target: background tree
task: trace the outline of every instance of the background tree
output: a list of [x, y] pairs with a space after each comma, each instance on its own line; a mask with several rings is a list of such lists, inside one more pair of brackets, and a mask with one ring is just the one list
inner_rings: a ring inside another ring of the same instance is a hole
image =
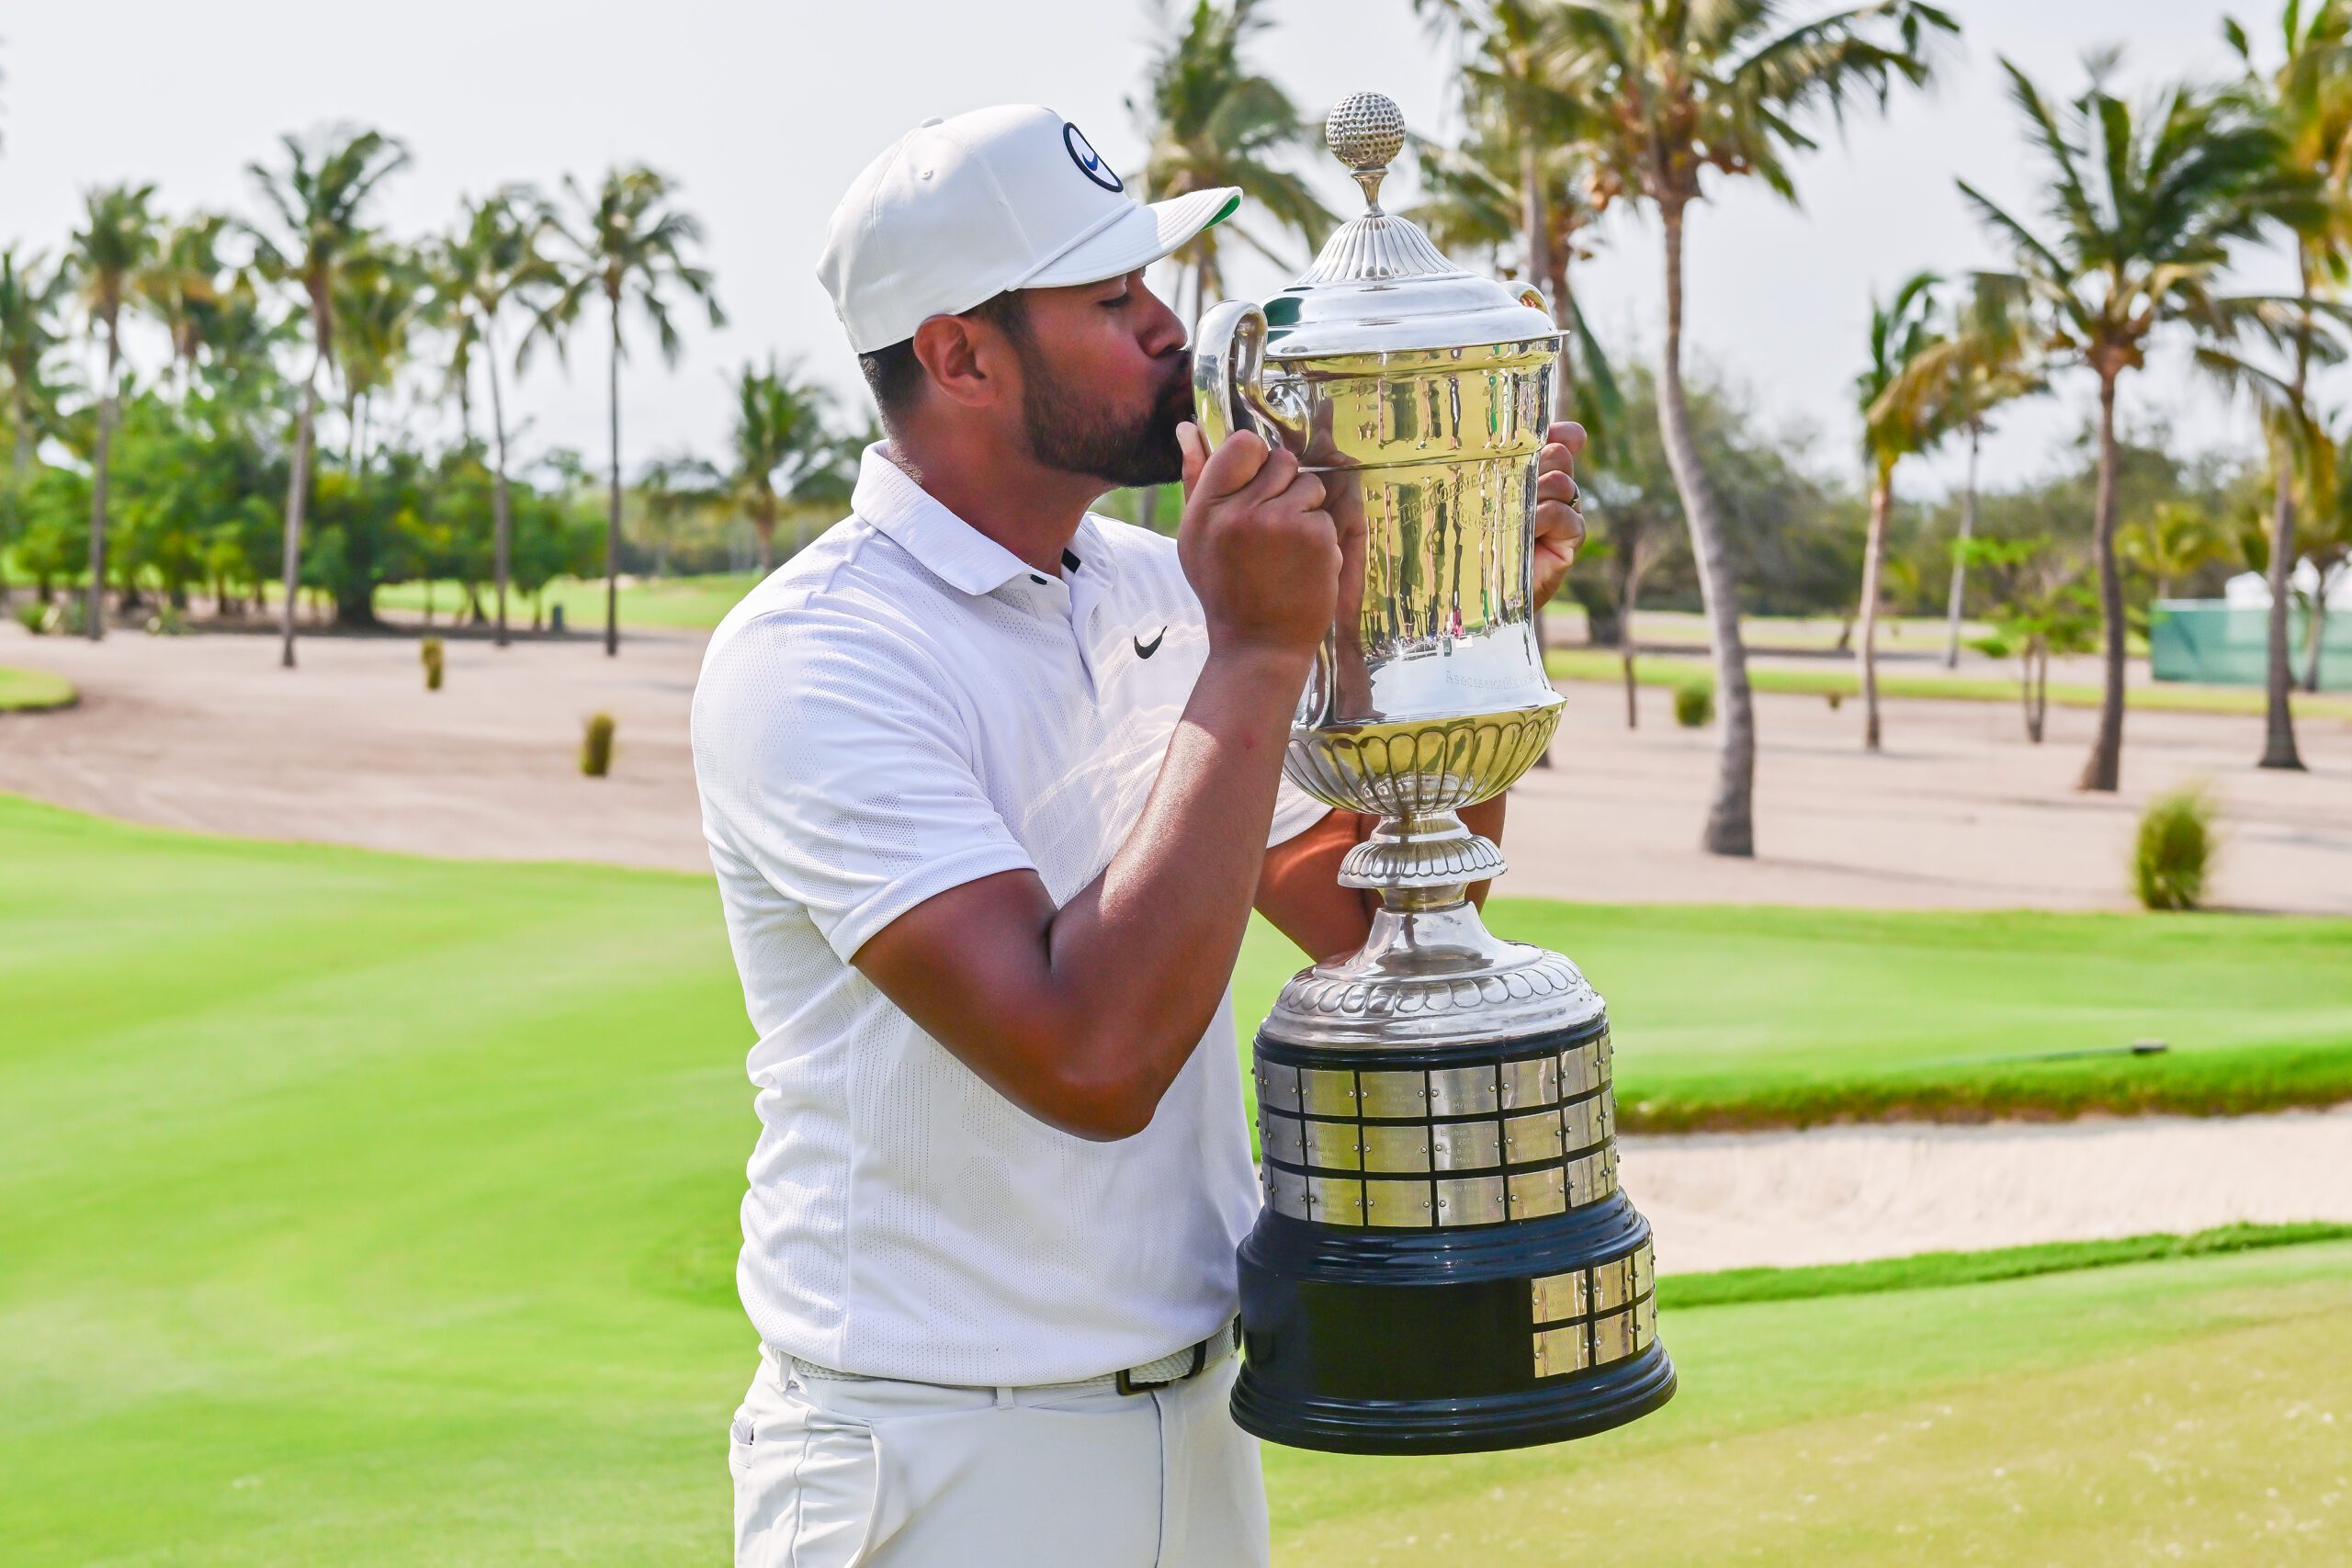
[[2290, 214], [2306, 184], [2280, 173], [2277, 134], [2242, 93], [2232, 90], [2175, 85], [2137, 109], [2104, 85], [2113, 58], [2092, 61], [2089, 87], [2064, 108], [2053, 107], [2026, 73], [2004, 59], [2011, 95], [2041, 160], [2053, 231], [2045, 239], [1962, 180], [1959, 189], [1997, 239], [2014, 252], [2016, 271], [1985, 276], [2034, 311], [2049, 360], [2090, 369], [2098, 392], [2099, 481], [2092, 522], [2105, 668], [2100, 718], [2078, 787], [2111, 792], [2119, 786], [2124, 705], [2127, 620], [2116, 552], [2116, 396], [2121, 377], [2143, 365], [2151, 335], [2168, 323], [2187, 321], [2214, 333], [2227, 329], [2231, 310], [2211, 290], [2232, 243], [2253, 237], [2270, 217]]
[[1721, 765], [1702, 843], [1711, 853], [1753, 854], [1754, 708], [1739, 622], [1740, 602], [1720, 504], [1693, 437], [1682, 373], [1683, 246], [1688, 209], [1707, 196], [1703, 176], [1758, 178], [1784, 198], [1795, 197], [1788, 156], [1815, 146], [1800, 122], [1821, 108], [1840, 119], [1849, 100], [1863, 96], [1883, 107], [1897, 81], [1922, 84], [1930, 73], [1923, 47], [1929, 35], [1957, 31], [1949, 15], [1917, 0], [1879, 0], [1790, 27], [1775, 0], [1698, 6], [1653, 0], [1561, 0], [1561, 25], [1573, 90], [1591, 103], [1594, 202], [1632, 199], [1654, 205], [1663, 228], [1666, 316], [1658, 382], [1658, 412], [1696, 561], [1713, 646], [1721, 729]]
[[1144, 96], [1126, 100], [1147, 145], [1143, 182], [1149, 200], [1170, 199], [1209, 189], [1238, 186], [1246, 201], [1236, 216], [1203, 230], [1170, 257], [1191, 287], [1188, 301], [1180, 284], [1176, 308], [1195, 322], [1211, 296], [1223, 293], [1222, 243], [1237, 239], [1281, 267], [1297, 265], [1276, 250], [1257, 222], [1261, 213], [1277, 233], [1293, 233], [1317, 243], [1333, 220], [1304, 176], [1282, 165], [1282, 159], [1308, 142], [1308, 133], [1293, 101], [1274, 81], [1251, 70], [1243, 54], [1250, 37], [1268, 27], [1260, 0], [1196, 0], [1180, 24], [1165, 0], [1155, 0], [1158, 39], [1148, 64]]
[[545, 201], [527, 185], [508, 185], [480, 200], [465, 203], [458, 231], [439, 246], [434, 264], [434, 288], [457, 342], [451, 374], [462, 395], [469, 377], [470, 345], [479, 344], [487, 365], [492, 415], [493, 574], [496, 646], [509, 646], [508, 599], [512, 570], [512, 503], [501, 372], [500, 327], [509, 306], [530, 311], [562, 290], [562, 272], [547, 252], [554, 223]]
[[780, 367], [772, 355], [764, 368], [747, 363], [737, 378], [735, 415], [730, 438], [731, 467], [725, 487], [751, 521], [759, 543], [759, 573], [764, 577], [775, 565], [774, 538], [781, 509], [786, 502], [813, 501], [846, 491], [842, 445], [826, 426], [827, 396], [821, 388], [803, 377], [797, 366]]
[[269, 276], [294, 288], [308, 316], [312, 353], [302, 386], [286, 503], [282, 567], [281, 664], [295, 666], [295, 611], [300, 584], [301, 542], [315, 432], [320, 373], [333, 363], [335, 343], [334, 305], [348, 271], [364, 261], [368, 231], [363, 219], [369, 201], [383, 180], [407, 164], [409, 153], [402, 144], [376, 131], [340, 127], [328, 130], [308, 141], [290, 135], [281, 139], [287, 164], [277, 170], [254, 164], [247, 170], [277, 226], [254, 230], [259, 263]]
[[371, 430], [377, 400], [392, 389], [408, 357], [411, 337], [423, 304], [425, 277], [420, 258], [407, 247], [373, 236], [351, 255], [334, 291], [334, 363], [342, 380], [346, 434], [345, 467], [363, 480], [369, 463]]
[[2044, 536], [2024, 539], [1979, 539], [1961, 547], [1991, 579], [1993, 607], [1988, 617], [1992, 629], [1972, 645], [1992, 658], [2018, 658], [2021, 663], [2020, 694], [2028, 739], [2038, 746], [2044, 739], [2049, 667], [2052, 654], [2076, 653], [2092, 648], [2098, 609], [2081, 580], [2081, 570]]
[[[26, 255], [13, 244], [0, 250], [0, 376], [6, 377], [7, 439], [6, 484], [0, 486], [0, 565], [4, 565], [11, 541], [22, 536], [28, 525], [26, 491], [31, 480], [39, 439], [54, 423], [54, 394], [48, 377], [48, 359], [62, 341], [61, 316], [69, 284], [61, 268], [50, 267], [39, 254]], [[10, 589], [5, 571], [0, 570], [0, 604], [6, 604]]]
[[1907, 278], [1883, 308], [1872, 300], [1867, 365], [1856, 382], [1857, 401], [1864, 423], [1863, 447], [1869, 481], [1869, 512], [1859, 604], [1862, 696], [1865, 713], [1865, 750], [1881, 750], [1882, 727], [1876, 670], [1876, 635], [1889, 517], [1894, 502], [1894, 477], [1902, 458], [1928, 450], [1945, 433], [1944, 410], [1934, 403], [1892, 396], [1901, 377], [1940, 342], [1934, 275], [1923, 272]]
[[593, 194], [566, 175], [577, 226], [558, 225], [570, 251], [563, 287], [541, 314], [533, 333], [548, 336], [560, 350], [564, 329], [576, 319], [591, 295], [601, 297], [606, 308], [609, 334], [608, 389], [610, 471], [605, 557], [606, 598], [605, 639], [606, 655], [617, 655], [617, 584], [623, 497], [618, 393], [620, 367], [626, 357], [625, 306], [632, 303], [652, 328], [665, 362], [674, 367], [683, 344], [671, 314], [673, 290], [702, 303], [713, 328], [726, 321], [707, 271], [687, 259], [687, 251], [702, 240], [699, 222], [673, 204], [673, 183], [647, 166], [610, 169]]
[[[2320, 0], [2306, 12], [2301, 0], [2288, 0], [2280, 18], [2280, 63], [2267, 73], [2256, 68], [2247, 33], [2234, 19], [2224, 19], [2223, 34], [2245, 68], [2247, 88], [2266, 108], [2277, 134], [2276, 151], [2281, 171], [2313, 181], [2318, 197], [2297, 214], [2290, 230], [2299, 283], [2292, 310], [2290, 402], [2302, 411], [2318, 334], [2315, 294], [2337, 292], [2345, 282], [2352, 237], [2352, 201], [2346, 195], [2352, 174], [2352, 13], [2338, 0]], [[2268, 564], [2270, 605], [2267, 628], [2266, 734], [2261, 767], [2301, 770], [2289, 694], [2291, 684], [2289, 645], [2290, 577], [2295, 558], [2296, 493], [2290, 463], [2275, 465]]]
[[93, 336], [103, 336], [104, 358], [92, 451], [92, 481], [85, 631], [93, 642], [103, 637], [110, 447], [118, 413], [121, 311], [137, 276], [155, 251], [156, 220], [151, 207], [154, 186], [125, 185], [96, 188], [85, 196], [84, 225], [72, 235], [67, 257]]
[[2216, 515], [2192, 502], [2174, 498], [2157, 504], [2118, 532], [2118, 553], [2122, 561], [2148, 577], [2155, 600], [2171, 598], [2174, 583], [2189, 577], [2230, 550], [2232, 545]]
[[180, 395], [187, 396], [215, 317], [222, 306], [225, 276], [229, 272], [220, 255], [220, 243], [231, 224], [225, 216], [199, 212], [171, 225], [162, 236], [153, 258], [135, 278], [134, 288], [141, 306], [164, 328], [171, 345], [173, 368]]

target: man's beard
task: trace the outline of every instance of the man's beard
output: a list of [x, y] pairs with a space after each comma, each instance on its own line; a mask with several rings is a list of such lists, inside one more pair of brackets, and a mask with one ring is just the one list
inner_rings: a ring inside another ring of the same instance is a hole
[[1179, 359], [1155, 406], [1139, 416], [1109, 409], [1053, 372], [1041, 356], [1024, 349], [1021, 354], [1023, 373], [1023, 420], [1032, 458], [1046, 468], [1098, 479], [1114, 487], [1142, 487], [1175, 482], [1182, 477], [1182, 460], [1176, 427], [1193, 417], [1193, 400], [1183, 360]]

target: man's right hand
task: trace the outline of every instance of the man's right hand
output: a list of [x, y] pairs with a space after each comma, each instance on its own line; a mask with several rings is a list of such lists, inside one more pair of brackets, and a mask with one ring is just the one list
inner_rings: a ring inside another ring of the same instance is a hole
[[1188, 423], [1179, 427], [1186, 501], [1177, 539], [1182, 568], [1203, 605], [1212, 652], [1260, 649], [1288, 654], [1310, 654], [1331, 626], [1342, 553], [1318, 475], [1303, 471], [1289, 450], [1270, 447], [1254, 432], [1237, 432], [1212, 453], [1196, 425]]

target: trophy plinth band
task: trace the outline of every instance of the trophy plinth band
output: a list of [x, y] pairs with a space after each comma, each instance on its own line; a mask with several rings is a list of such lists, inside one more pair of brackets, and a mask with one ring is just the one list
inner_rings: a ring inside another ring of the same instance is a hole
[[1676, 1373], [1657, 1337], [1651, 1228], [1619, 1188], [1609, 1028], [1603, 1002], [1566, 957], [1487, 932], [1467, 891], [1506, 869], [1499, 851], [1456, 815], [1507, 790], [1544, 753], [1560, 715], [1534, 634], [1532, 533], [1538, 463], [1563, 337], [1533, 289], [1514, 290], [1452, 266], [1414, 223], [1379, 208], [1380, 179], [1405, 139], [1402, 117], [1386, 98], [1359, 93], [1333, 110], [1326, 135], [1364, 191], [1368, 209], [1335, 232], [1307, 273], [1263, 307], [1227, 302], [1204, 315], [1193, 354], [1198, 423], [1211, 445], [1249, 427], [1324, 478], [1328, 510], [1365, 536], [1363, 580], [1341, 583], [1341, 604], [1300, 703], [1284, 763], [1289, 779], [1317, 799], [1379, 820], [1344, 860], [1339, 880], [1381, 897], [1365, 945], [1300, 973], [1284, 989], [1253, 1044], [1266, 1208], [1239, 1253], [1245, 1359], [1232, 1405], [1246, 1430], [1293, 1446], [1372, 1453], [1466, 1452], [1562, 1440], [1632, 1421], [1672, 1396]]

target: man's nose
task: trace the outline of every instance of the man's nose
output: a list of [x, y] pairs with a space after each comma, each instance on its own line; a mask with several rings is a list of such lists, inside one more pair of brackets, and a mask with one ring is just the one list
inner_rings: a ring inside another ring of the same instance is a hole
[[1188, 333], [1185, 323], [1167, 303], [1150, 295], [1150, 305], [1141, 327], [1140, 344], [1155, 358], [1178, 352], [1183, 347]]

